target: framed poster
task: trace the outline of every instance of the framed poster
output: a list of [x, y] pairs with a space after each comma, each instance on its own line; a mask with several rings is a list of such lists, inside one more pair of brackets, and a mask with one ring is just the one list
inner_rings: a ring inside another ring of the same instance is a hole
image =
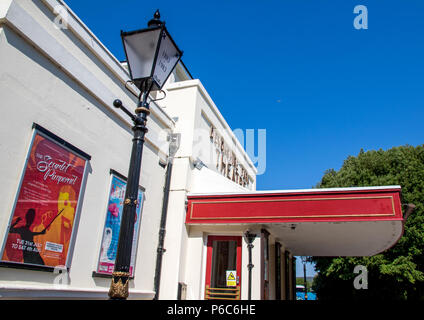
[[69, 267], [69, 254], [72, 250], [73, 240], [76, 229], [75, 222], [79, 211], [81, 190], [85, 176], [86, 164], [91, 157], [40, 126], [34, 124], [34, 131], [17, 194], [1, 253], [1, 261], [17, 266], [54, 268], [59, 266], [64, 267]]
[[[111, 275], [114, 269], [120, 229], [123, 207], [126, 185], [126, 178], [115, 171], [111, 169], [111, 182], [109, 192], [109, 197], [107, 207], [106, 220], [103, 232], [100, 255], [98, 262], [97, 271], [98, 274], [102, 274]], [[139, 186], [138, 198], [138, 202], [136, 210], [136, 218], [134, 228], [133, 244], [132, 247], [130, 269], [130, 276], [133, 277], [137, 247], [142, 209], [144, 197], [143, 188]]]

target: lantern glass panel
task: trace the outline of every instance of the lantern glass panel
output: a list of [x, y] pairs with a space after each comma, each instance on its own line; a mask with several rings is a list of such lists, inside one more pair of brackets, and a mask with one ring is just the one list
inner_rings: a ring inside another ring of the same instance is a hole
[[157, 84], [160, 90], [162, 88], [165, 82], [179, 60], [181, 55], [181, 53], [175, 45], [171, 38], [164, 29], [163, 31], [161, 37], [160, 46], [154, 70], [153, 77], [154, 80]]
[[127, 56], [129, 69], [133, 80], [150, 77], [152, 73], [152, 68], [153, 66], [160, 33], [162, 29], [160, 28], [123, 36], [123, 40]]

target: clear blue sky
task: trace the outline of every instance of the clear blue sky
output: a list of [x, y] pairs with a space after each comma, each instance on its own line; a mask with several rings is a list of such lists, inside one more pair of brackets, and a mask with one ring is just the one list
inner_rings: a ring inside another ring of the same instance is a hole
[[[265, 174], [257, 176], [257, 189], [287, 189], [310, 188], [319, 182], [325, 170], [330, 168], [339, 169], [347, 155], [357, 155], [360, 150], [386, 149], [404, 144], [417, 145], [423, 143], [424, 97], [424, 2], [420, 0], [412, 1], [290, 0], [160, 1], [105, 1], [67, 0], [68, 4], [118, 59], [125, 60], [119, 30], [132, 30], [145, 27], [155, 10], [159, 8], [170, 32], [184, 53], [183, 60], [194, 77], [200, 79], [232, 128], [267, 130], [267, 158]], [[368, 30], [355, 30], [353, 8], [360, 3], [368, 7]]]
[[[67, 0], [68, 4], [118, 59], [125, 60], [119, 31], [143, 28], [158, 7], [170, 32], [184, 53], [183, 60], [195, 78], [199, 78], [232, 128], [267, 130], [267, 158], [265, 174], [257, 176], [257, 190], [311, 188], [319, 182], [325, 170], [332, 168], [338, 170], [347, 156], [358, 154], [361, 148], [365, 150], [387, 149], [406, 144], [415, 146], [424, 142], [424, 1], [358, 0], [287, 0], [139, 1], [133, 0], [107, 1]], [[356, 5], [365, 5], [368, 9], [368, 30], [356, 30], [353, 25], [354, 16], [353, 10]]]

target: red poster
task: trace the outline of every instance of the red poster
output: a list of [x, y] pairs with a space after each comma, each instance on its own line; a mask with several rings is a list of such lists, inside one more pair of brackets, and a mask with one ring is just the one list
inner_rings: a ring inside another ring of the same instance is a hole
[[86, 163], [86, 159], [67, 149], [53, 140], [42, 135], [36, 131], [27, 161], [15, 206], [2, 252], [2, 261], [51, 267], [60, 266], [66, 266], [67, 258], [71, 241], [83, 177]]

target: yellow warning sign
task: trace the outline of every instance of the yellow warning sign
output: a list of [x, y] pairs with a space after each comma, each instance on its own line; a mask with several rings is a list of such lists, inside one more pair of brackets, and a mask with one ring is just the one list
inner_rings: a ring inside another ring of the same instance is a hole
[[229, 287], [235, 287], [237, 284], [236, 277], [237, 279], [237, 272], [234, 270], [228, 270], [230, 271], [226, 271], [226, 285]]

